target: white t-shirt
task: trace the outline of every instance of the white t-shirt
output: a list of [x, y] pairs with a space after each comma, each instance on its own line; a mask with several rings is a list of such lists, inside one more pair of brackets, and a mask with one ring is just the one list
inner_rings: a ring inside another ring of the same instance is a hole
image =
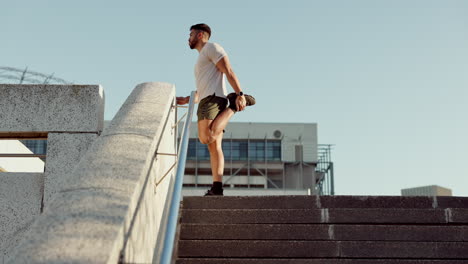
[[213, 43], [207, 42], [200, 52], [198, 59], [195, 65], [195, 77], [197, 89], [198, 99], [197, 103], [201, 100], [206, 97], [214, 94], [220, 97], [226, 98], [227, 92], [223, 73], [217, 69], [216, 64], [227, 54], [224, 50], [218, 43]]

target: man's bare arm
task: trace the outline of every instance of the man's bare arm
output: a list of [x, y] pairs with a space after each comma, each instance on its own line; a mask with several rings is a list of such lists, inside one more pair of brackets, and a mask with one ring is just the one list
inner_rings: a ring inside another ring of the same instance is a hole
[[[231, 66], [228, 56], [224, 56], [216, 65], [217, 66], [218, 70], [225, 74], [227, 79], [231, 86], [237, 94], [242, 91], [239, 81]], [[240, 111], [244, 110], [246, 106], [246, 101], [244, 96], [238, 96], [236, 100], [237, 109]]]
[[[188, 96], [184, 97], [176, 97], [176, 104], [179, 105], [184, 105], [189, 103], [190, 97], [191, 96]], [[195, 96], [195, 102], [199, 101], [198, 100], [198, 94], [196, 91]]]
[[190, 99], [190, 96], [186, 96], [188, 97], [176, 97], [176, 104], [179, 105], [184, 105], [188, 103]]

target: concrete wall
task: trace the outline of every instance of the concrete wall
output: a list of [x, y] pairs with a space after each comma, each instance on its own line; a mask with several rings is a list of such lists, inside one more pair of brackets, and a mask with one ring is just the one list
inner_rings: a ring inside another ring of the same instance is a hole
[[35, 220], [7, 263], [116, 263], [120, 260], [124, 262], [147, 263], [152, 261], [161, 219], [174, 170], [172, 169], [175, 161], [175, 131], [173, 127], [175, 120], [173, 107], [175, 92], [173, 85], [162, 83], [146, 83], [137, 86], [100, 137], [95, 140], [56, 195], [52, 198], [42, 214]]
[[[297, 164], [286, 164], [285, 169], [285, 176], [286, 174], [285, 180], [286, 180], [285, 184], [285, 188], [290, 189], [305, 189], [314, 188], [312, 183], [315, 176], [315, 167], [311, 167], [303, 165]], [[291, 177], [292, 174], [296, 177]]]
[[[0, 197], [0, 259], [3, 263], [4, 256], [8, 257], [21, 239], [24, 234], [28, 233], [30, 226], [41, 213], [42, 207], [42, 201], [45, 195], [47, 201], [57, 191], [70, 175], [74, 167], [101, 131], [103, 126], [104, 106], [104, 96], [102, 87], [97, 85], [20, 85], [0, 84], [0, 104], [3, 108], [0, 112], [0, 138], [10, 138], [1, 141], [0, 153], [32, 153], [23, 144], [11, 138], [48, 137], [49, 152], [46, 158], [46, 174], [0, 173], [1, 192]], [[5, 158], [0, 160], [2, 168], [7, 171], [19, 171], [23, 172], [34, 171], [44, 172], [44, 162], [38, 158]], [[39, 164], [34, 170], [30, 169], [29, 159]]]
[[12, 84], [0, 84], [0, 104], [3, 108], [0, 112], [0, 134], [3, 132], [45, 132], [49, 131], [62, 132], [89, 132], [102, 131], [104, 111], [104, 95], [102, 87], [97, 85], [34, 85]]
[[44, 199], [43, 197], [44, 206], [46, 207], [53, 196], [61, 189], [80, 159], [82, 158], [92, 144], [98, 137], [98, 133], [48, 133], [47, 158], [46, 168], [44, 178]]
[[43, 184], [43, 173], [0, 173], [0, 261], [1, 264], [3, 259], [8, 256], [12, 249], [23, 236], [25, 232], [36, 217], [40, 214]]

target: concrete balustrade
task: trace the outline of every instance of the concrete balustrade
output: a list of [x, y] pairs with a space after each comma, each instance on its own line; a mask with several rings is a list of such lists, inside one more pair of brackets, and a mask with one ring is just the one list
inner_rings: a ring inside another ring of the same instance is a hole
[[[48, 139], [48, 152], [45, 173], [25, 173], [44, 170], [31, 170], [31, 161], [44, 164], [37, 158], [6, 158], [0, 159], [0, 164], [7, 172], [0, 172], [0, 263], [11, 254], [13, 249], [28, 231], [31, 225], [42, 212], [43, 206], [47, 206], [50, 198], [60, 189], [62, 184], [70, 175], [75, 166], [95, 139], [102, 132], [104, 115], [104, 95], [103, 88], [98, 85], [24, 85], [0, 84], [0, 139], [10, 139], [3, 142], [3, 146], [14, 143], [18, 145], [13, 150], [9, 148], [1, 148], [2, 154], [21, 153], [28, 153], [23, 150], [27, 148], [15, 139], [35, 138]], [[23, 172], [19, 173], [8, 172], [10, 170]], [[24, 170], [14, 164], [24, 166]]]
[[[136, 263], [147, 263], [153, 261], [161, 219], [163, 214], [174, 171], [176, 146], [175, 113], [174, 105], [175, 89], [173, 85], [165, 83], [144, 83], [136, 87], [103, 133], [95, 139], [84, 139], [93, 142], [79, 162], [59, 186], [54, 187], [56, 194], [49, 197], [44, 212], [36, 218], [6, 263], [117, 263], [118, 261]], [[69, 147], [77, 146], [72, 139], [53, 135]], [[57, 160], [62, 150], [57, 147]], [[89, 127], [99, 126], [96, 123]]]
[[47, 207], [51, 199], [63, 186], [74, 167], [98, 136], [97, 134], [93, 133], [48, 133], [47, 158], [44, 187], [44, 194], [43, 203]]

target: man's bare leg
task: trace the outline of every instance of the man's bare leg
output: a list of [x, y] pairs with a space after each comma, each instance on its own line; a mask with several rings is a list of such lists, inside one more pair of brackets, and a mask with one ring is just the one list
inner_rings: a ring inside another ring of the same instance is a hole
[[224, 157], [222, 149], [222, 135], [223, 137], [222, 133], [214, 142], [210, 143], [207, 145], [210, 155], [210, 160], [213, 179], [213, 182], [222, 182], [222, 178], [224, 173]]
[[198, 123], [199, 139], [202, 144], [209, 144], [215, 141], [223, 132], [229, 121], [235, 112], [231, 108], [227, 108], [221, 112], [214, 120], [200, 120]]
[[207, 191], [206, 195], [223, 195], [222, 180], [224, 172], [224, 157], [222, 149], [222, 145], [223, 131], [230, 119], [235, 112], [230, 109], [225, 109], [213, 120], [208, 120], [206, 119], [198, 121], [199, 139], [202, 144], [207, 144], [208, 149], [210, 154], [210, 162], [212, 174], [213, 182], [211, 189]]

